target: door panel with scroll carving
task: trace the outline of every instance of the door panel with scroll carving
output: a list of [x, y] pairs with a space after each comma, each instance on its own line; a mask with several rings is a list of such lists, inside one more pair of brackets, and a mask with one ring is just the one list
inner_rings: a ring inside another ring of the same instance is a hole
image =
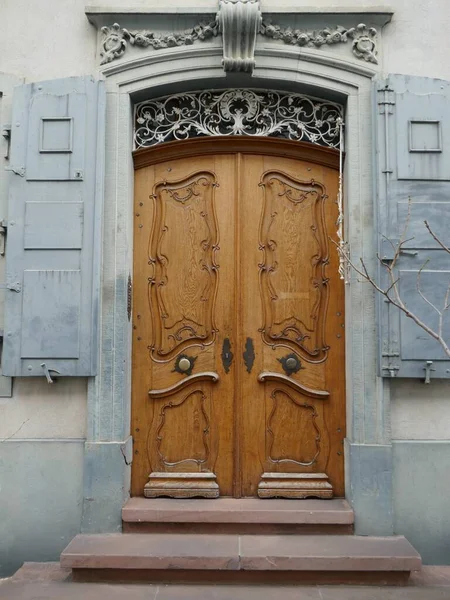
[[167, 495], [177, 497], [216, 497], [220, 493], [232, 496], [234, 442], [232, 425], [234, 414], [234, 363], [228, 360], [226, 373], [222, 357], [225, 339], [228, 344], [226, 354], [236, 352], [234, 318], [235, 238], [235, 158], [220, 155], [210, 158], [190, 158], [158, 164], [136, 171], [133, 329], [133, 414], [134, 462], [131, 493], [149, 496]]
[[343, 495], [343, 441], [345, 433], [344, 338], [344, 290], [338, 274], [337, 252], [329, 240], [336, 237], [338, 171], [333, 167], [309, 160], [307, 154], [302, 160], [269, 154], [247, 150], [221, 152], [218, 142], [207, 140], [211, 152], [164, 161], [154, 153], [154, 162], [136, 170], [133, 327], [133, 386], [132, 425], [135, 451], [132, 472], [132, 495], [187, 497], [199, 496], [327, 497]]
[[243, 155], [240, 168], [246, 173], [240, 189], [241, 197], [253, 199], [240, 204], [239, 223], [252, 222], [256, 213], [260, 215], [260, 224], [250, 229], [243, 225], [242, 237], [246, 239], [246, 258], [242, 265], [241, 279], [246, 282], [241, 299], [241, 320], [244, 334], [254, 337], [256, 360], [251, 374], [244, 373], [242, 379], [241, 493], [245, 496], [276, 497], [327, 497], [344, 495], [343, 444], [345, 429], [344, 292], [339, 276], [337, 250], [328, 238], [336, 239], [338, 175], [335, 170], [317, 164], [276, 157]]

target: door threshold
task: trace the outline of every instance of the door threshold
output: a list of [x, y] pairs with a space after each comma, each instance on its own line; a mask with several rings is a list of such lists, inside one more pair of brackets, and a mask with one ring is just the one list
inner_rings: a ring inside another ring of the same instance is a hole
[[311, 499], [304, 500], [244, 498], [221, 497], [217, 499], [197, 499], [181, 500], [169, 498], [149, 498], [136, 497], [130, 499], [122, 509], [123, 528], [125, 532], [156, 532], [195, 531], [199, 533], [207, 533], [212, 530], [230, 533], [258, 533], [263, 531], [267, 533], [349, 533], [353, 533], [354, 514], [353, 510], [345, 499], [333, 499], [329, 500]]

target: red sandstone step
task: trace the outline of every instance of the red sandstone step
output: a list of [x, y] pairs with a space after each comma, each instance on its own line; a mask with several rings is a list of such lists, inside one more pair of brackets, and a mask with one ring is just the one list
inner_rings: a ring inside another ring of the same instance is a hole
[[241, 535], [252, 534], [351, 534], [353, 530], [354, 514], [352, 509], [344, 499], [322, 500], [264, 500], [256, 498], [246, 499], [220, 498], [212, 500], [204, 499], [181, 500], [162, 498], [155, 499], [133, 498], [122, 509], [123, 531], [127, 533], [223, 533]]
[[235, 499], [231, 498], [177, 500], [179, 499], [161, 498], [149, 499], [140, 497], [130, 499], [122, 509], [122, 518], [124, 522], [131, 523], [155, 522], [174, 523], [253, 523], [311, 525], [352, 525], [354, 521], [354, 513], [347, 501], [343, 499], [321, 500], [268, 500], [256, 498]]
[[307, 582], [388, 583], [406, 583], [410, 571], [420, 569], [421, 557], [404, 537], [368, 537], [345, 535], [253, 535], [131, 534], [93, 534], [76, 536], [61, 555], [61, 567], [73, 569], [74, 579], [85, 580], [134, 579], [134, 573], [137, 579], [172, 581], [178, 580], [195, 581], [215, 580], [240, 581], [246, 576], [248, 581], [270, 581], [271, 576], [287, 574], [289, 580], [295, 581], [295, 574], [308, 575]]

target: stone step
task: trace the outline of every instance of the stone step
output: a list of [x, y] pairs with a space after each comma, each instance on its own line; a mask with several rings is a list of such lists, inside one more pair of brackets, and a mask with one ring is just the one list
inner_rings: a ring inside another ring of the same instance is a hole
[[145, 498], [131, 498], [122, 509], [123, 531], [127, 533], [199, 533], [262, 534], [349, 534], [353, 533], [354, 512], [345, 499], [320, 500], [288, 500], [278, 499], [264, 500], [257, 498], [236, 499], [232, 498], [178, 500], [166, 498], [149, 499]]
[[411, 571], [419, 569], [421, 565], [420, 556], [403, 536], [369, 537], [345, 535], [253, 535], [213, 534], [195, 535], [187, 534], [84, 534], [76, 536], [61, 555], [61, 568], [71, 568], [74, 580], [81, 581], [144, 581], [206, 583], [303, 583], [307, 584], [330, 583], [350, 583], [405, 585]]

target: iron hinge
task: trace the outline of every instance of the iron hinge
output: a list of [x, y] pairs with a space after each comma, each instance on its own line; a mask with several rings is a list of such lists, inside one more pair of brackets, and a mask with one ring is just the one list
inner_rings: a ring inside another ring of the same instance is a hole
[[382, 370], [384, 374], [384, 376], [388, 376], [392, 378], [397, 376], [397, 374], [401, 367], [392, 365], [388, 364], [390, 365], [384, 365], [382, 366]]
[[1, 220], [0, 223], [0, 256], [4, 256], [5, 254], [6, 241], [7, 229], [7, 221], [5, 220]]
[[379, 94], [383, 94], [382, 99], [377, 102], [379, 109], [379, 114], [393, 114], [393, 108], [390, 108], [396, 105], [395, 99], [394, 90], [387, 85], [385, 87], [377, 90]]
[[2, 135], [5, 140], [6, 140], [6, 147], [5, 151], [4, 156], [5, 159], [9, 159], [10, 150], [11, 136], [11, 124], [7, 124], [2, 126]]

